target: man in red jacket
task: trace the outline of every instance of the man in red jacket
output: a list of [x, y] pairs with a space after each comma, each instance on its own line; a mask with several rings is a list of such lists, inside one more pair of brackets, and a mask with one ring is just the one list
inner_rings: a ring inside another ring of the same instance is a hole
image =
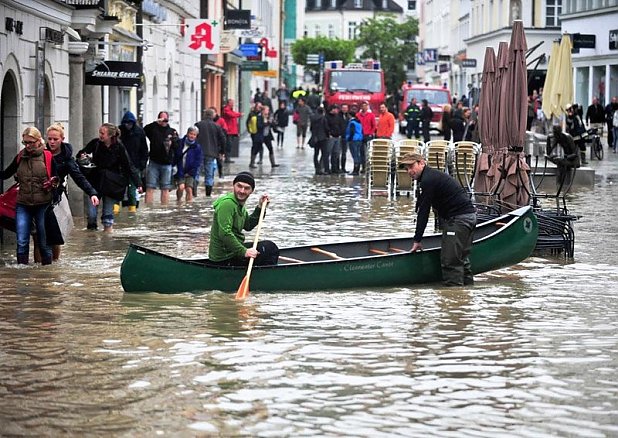
[[239, 126], [238, 119], [243, 116], [243, 112], [238, 112], [234, 110], [234, 99], [227, 99], [227, 104], [223, 107], [221, 117], [227, 125], [227, 133], [228, 139], [225, 157], [225, 163], [231, 163], [234, 162], [230, 159], [232, 150], [238, 151], [239, 139]]
[[364, 173], [366, 164], [366, 153], [368, 144], [373, 138], [375, 134], [376, 128], [376, 118], [374, 114], [369, 110], [369, 105], [367, 101], [363, 101], [361, 105], [361, 110], [358, 112], [357, 117], [361, 123], [363, 131], [363, 143], [361, 149], [361, 173]]

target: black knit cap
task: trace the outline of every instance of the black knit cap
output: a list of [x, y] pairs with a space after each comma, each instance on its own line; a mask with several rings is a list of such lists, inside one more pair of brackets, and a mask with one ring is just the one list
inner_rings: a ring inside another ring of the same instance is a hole
[[253, 176], [250, 172], [244, 171], [239, 173], [238, 173], [233, 181], [233, 185], [239, 182], [245, 183], [251, 186], [252, 190], [256, 189], [255, 188], [255, 180]]

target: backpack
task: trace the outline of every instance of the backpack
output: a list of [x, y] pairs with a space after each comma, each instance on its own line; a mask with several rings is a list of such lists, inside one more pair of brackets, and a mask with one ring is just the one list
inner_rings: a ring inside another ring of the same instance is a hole
[[253, 114], [251, 114], [247, 122], [247, 129], [250, 134], [256, 134], [258, 131], [258, 126], [257, 115]]

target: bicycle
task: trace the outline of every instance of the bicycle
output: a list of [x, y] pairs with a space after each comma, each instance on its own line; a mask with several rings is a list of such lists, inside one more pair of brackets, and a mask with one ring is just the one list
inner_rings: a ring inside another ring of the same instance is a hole
[[604, 152], [603, 147], [600, 136], [597, 128], [591, 128], [586, 131], [582, 136], [586, 143], [591, 143], [591, 155], [594, 154], [598, 160], [602, 160], [604, 156]]

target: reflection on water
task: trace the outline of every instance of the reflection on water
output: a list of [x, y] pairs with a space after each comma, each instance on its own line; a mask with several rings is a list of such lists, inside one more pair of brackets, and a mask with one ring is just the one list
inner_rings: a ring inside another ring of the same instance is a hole
[[[533, 256], [518, 266], [480, 276], [474, 289], [444, 289], [438, 286], [292, 294], [253, 295], [241, 304], [231, 296], [214, 292], [195, 295], [123, 295], [118, 279], [119, 267], [129, 240], [175, 256], [190, 257], [207, 255], [212, 201], [199, 197], [195, 204], [141, 209], [135, 218], [121, 214], [113, 237], [85, 231], [80, 220], [58, 264], [48, 267], [17, 267], [13, 261], [14, 248], [3, 248], [0, 281], [0, 435], [240, 436], [471, 436], [618, 436], [617, 332], [618, 310], [614, 294], [618, 283], [617, 250], [612, 243], [618, 227], [614, 220], [613, 173], [604, 170], [595, 188], [574, 193], [569, 203], [577, 215], [575, 261]], [[273, 198], [261, 235], [288, 246], [313, 242], [384, 236], [413, 232], [413, 202], [409, 199], [363, 198], [360, 178], [314, 178], [308, 151], [304, 162], [291, 147], [273, 175], [258, 174], [258, 192], [267, 191]], [[229, 176], [218, 188], [221, 193], [232, 184]]]

